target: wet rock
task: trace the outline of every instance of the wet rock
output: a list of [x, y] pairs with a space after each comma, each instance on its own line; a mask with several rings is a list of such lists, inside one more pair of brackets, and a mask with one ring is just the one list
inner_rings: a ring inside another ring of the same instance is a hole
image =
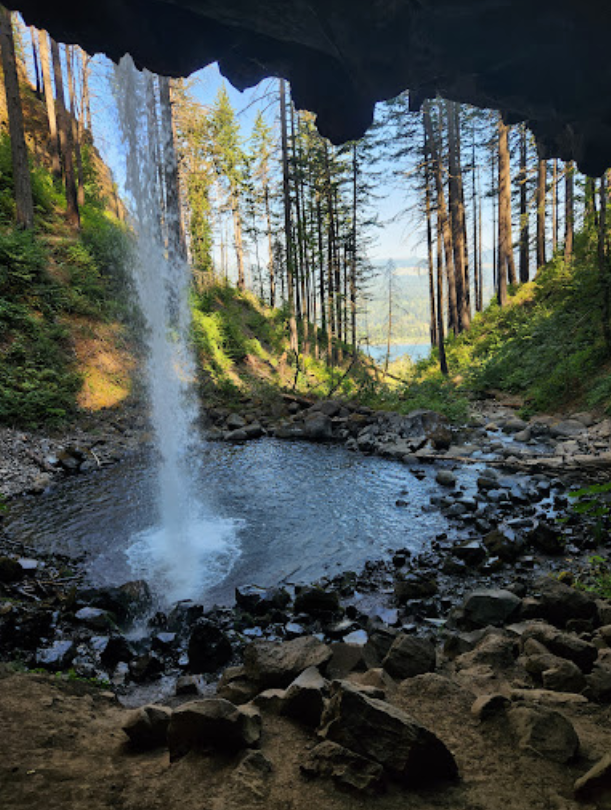
[[170, 708], [158, 705], [147, 705], [139, 708], [130, 713], [122, 728], [129, 739], [132, 748], [139, 751], [149, 750], [166, 745], [167, 732], [172, 712]]
[[255, 683], [262, 689], [273, 688], [285, 688], [300, 674], [309, 667], [323, 668], [331, 658], [332, 653], [330, 648], [317, 639], [311, 636], [304, 636], [282, 643], [265, 641], [255, 642], [247, 647], [244, 654], [244, 664], [247, 677]]
[[517, 738], [519, 747], [523, 750], [535, 752], [544, 758], [562, 764], [568, 763], [576, 757], [579, 751], [579, 739], [570, 721], [559, 712], [544, 708], [514, 707], [508, 713], [508, 718], [512, 729]]
[[452, 552], [456, 557], [470, 567], [476, 567], [483, 563], [486, 558], [486, 551], [477, 540], [471, 540], [463, 543], [457, 546], [453, 547]]
[[493, 530], [484, 536], [483, 543], [490, 555], [499, 558], [505, 562], [512, 563], [516, 561], [520, 555], [523, 549], [523, 544], [509, 537], [499, 530]]
[[109, 671], [114, 670], [119, 662], [128, 662], [133, 658], [133, 653], [126, 639], [120, 635], [114, 635], [112, 636], [96, 636], [91, 639], [91, 645], [95, 652], [99, 655], [102, 666]]
[[239, 430], [246, 427], [246, 420], [239, 414], [234, 413], [229, 415], [226, 421], [226, 426], [229, 431]]
[[244, 611], [254, 616], [264, 615], [275, 609], [281, 610], [285, 609], [290, 602], [290, 596], [285, 588], [264, 588], [254, 585], [244, 585], [236, 588], [235, 593], [236, 604]]
[[228, 663], [232, 655], [232, 645], [226, 634], [211, 620], [203, 618], [197, 621], [192, 629], [188, 645], [189, 668], [194, 673], [208, 673], [216, 671]]
[[309, 667], [296, 678], [289, 686], [286, 691], [283, 704], [283, 714], [310, 726], [318, 726], [323, 712], [328, 685], [328, 681], [323, 678], [316, 667]]
[[50, 647], [44, 648], [37, 651], [36, 656], [36, 662], [40, 666], [53, 671], [57, 671], [69, 668], [72, 661], [76, 655], [76, 646], [72, 640], [56, 640]]
[[586, 433], [587, 429], [581, 421], [574, 419], [568, 419], [558, 422], [557, 424], [550, 426], [550, 435], [555, 438], [565, 438], [577, 436]]
[[164, 670], [164, 666], [162, 661], [157, 656], [152, 653], [146, 653], [135, 657], [128, 663], [129, 671], [131, 677], [136, 683], [141, 683], [158, 678]]
[[326, 614], [336, 614], [342, 611], [338, 594], [334, 591], [326, 591], [320, 588], [312, 587], [305, 587], [295, 596], [294, 607], [296, 613], [303, 613], [312, 616], [318, 616]]
[[234, 753], [244, 748], [256, 746], [259, 742], [261, 734], [261, 716], [254, 707], [240, 708], [225, 700], [218, 698], [210, 698], [187, 703], [173, 711], [168, 728], [167, 738], [171, 761], [177, 760], [192, 750], [219, 751], [229, 753]]
[[606, 754], [587, 772], [574, 783], [574, 792], [577, 799], [584, 801], [591, 801], [595, 803], [597, 808], [608, 807], [611, 803], [611, 754]]
[[445, 746], [432, 732], [417, 724], [405, 713], [381, 701], [368, 697], [352, 685], [339, 681], [331, 685], [331, 697], [323, 715], [319, 732], [320, 736], [382, 765], [391, 775], [410, 786], [429, 786], [457, 778], [458, 772], [454, 758]]
[[477, 626], [484, 627], [488, 625], [499, 626], [505, 624], [519, 611], [521, 604], [520, 598], [510, 591], [502, 589], [492, 589], [488, 590], [477, 590], [468, 595], [463, 606], [464, 615], [467, 621]]
[[199, 684], [200, 684], [198, 676], [188, 675], [182, 675], [176, 679], [175, 694], [178, 696], [198, 695], [200, 691]]
[[381, 765], [333, 742], [326, 740], [311, 750], [300, 767], [301, 771], [304, 776], [312, 778], [316, 777], [331, 778], [338, 788], [352, 791], [368, 793], [378, 793], [384, 789], [384, 770]]
[[498, 693], [479, 696], [471, 706], [471, 712], [481, 723], [494, 717], [504, 714], [512, 703], [505, 695]]
[[0, 583], [12, 583], [18, 581], [24, 577], [24, 570], [17, 560], [11, 558], [6, 556], [0, 556]]
[[169, 652], [176, 646], [177, 634], [172, 632], [160, 632], [153, 637], [152, 642], [152, 649], [155, 651], [167, 654]]
[[565, 548], [565, 542], [560, 531], [556, 528], [544, 522], [540, 522], [532, 531], [527, 534], [527, 540], [531, 545], [544, 553], [551, 555], [559, 555], [563, 553]]
[[84, 625], [95, 630], [108, 630], [114, 628], [114, 622], [108, 611], [98, 608], [87, 607], [79, 609], [75, 614], [75, 620]]
[[147, 583], [142, 580], [137, 580], [112, 588], [80, 589], [77, 594], [77, 605], [81, 607], [93, 607], [108, 611], [114, 615], [119, 623], [123, 624], [131, 621], [150, 610], [152, 606], [152, 597]]
[[433, 671], [436, 666], [436, 654], [435, 645], [428, 639], [414, 637], [401, 633], [394, 641], [382, 663], [384, 670], [394, 678], [398, 680], [402, 680]]
[[203, 605], [194, 602], [190, 600], [184, 600], [177, 603], [170, 612], [167, 619], [167, 629], [171, 632], [179, 633], [184, 632], [193, 626], [199, 619], [203, 617], [204, 609]]
[[324, 413], [321, 412], [317, 413], [309, 413], [304, 420], [303, 429], [305, 438], [311, 441], [318, 442], [325, 442], [333, 440], [333, 426], [332, 419]]
[[424, 599], [438, 594], [438, 584], [436, 578], [431, 575], [421, 574], [415, 573], [403, 575], [398, 573], [394, 583], [394, 589], [395, 595], [399, 603], [403, 603], [409, 600], [420, 599]]
[[454, 487], [457, 481], [456, 476], [452, 472], [448, 470], [441, 469], [437, 471], [435, 478], [436, 482], [443, 486], [450, 487]]
[[223, 439], [228, 442], [243, 442], [247, 441], [249, 437], [246, 429], [235, 429], [237, 430], [228, 431], [223, 434]]

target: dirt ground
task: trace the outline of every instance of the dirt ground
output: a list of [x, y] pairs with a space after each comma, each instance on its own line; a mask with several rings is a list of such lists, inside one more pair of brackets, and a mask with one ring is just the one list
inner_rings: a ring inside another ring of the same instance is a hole
[[126, 810], [183, 810], [311, 810], [314, 806], [330, 810], [357, 810], [375, 807], [381, 810], [432, 810], [437, 807], [458, 810], [565, 810], [578, 807], [593, 810], [597, 805], [578, 803], [572, 797], [573, 782], [611, 747], [610, 709], [584, 702], [560, 707], [574, 724], [582, 743], [580, 760], [566, 767], [517, 750], [503, 717], [481, 723], [469, 713], [475, 692], [494, 691], [495, 683], [469, 683], [470, 689], [433, 674], [402, 682], [391, 700], [437, 734], [450, 747], [460, 767], [460, 783], [427, 791], [409, 791], [392, 785], [386, 794], [374, 797], [339, 792], [330, 781], [309, 781], [300, 775], [299, 764], [316, 741], [316, 735], [287, 719], [264, 714], [261, 751], [272, 764], [269, 772], [240, 764], [240, 757], [224, 758], [193, 753], [171, 765], [167, 750], [136, 754], [128, 750], [121, 726], [127, 712], [107, 694], [79, 683], [62, 682], [52, 676], [12, 673], [6, 669], [0, 676], [0, 807], [4, 810], [97, 810], [105, 807]]

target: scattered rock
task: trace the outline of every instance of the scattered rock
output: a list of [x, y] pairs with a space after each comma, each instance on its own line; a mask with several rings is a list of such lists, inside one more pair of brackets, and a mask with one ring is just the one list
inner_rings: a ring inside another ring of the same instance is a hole
[[232, 648], [231, 643], [225, 633], [211, 620], [202, 618], [197, 621], [192, 630], [189, 641], [188, 647], [189, 667], [193, 673], [206, 673], [215, 672], [228, 663], [232, 654]]
[[437, 471], [435, 478], [436, 482], [443, 486], [450, 487], [454, 487], [457, 481], [456, 477], [452, 472], [448, 470], [441, 469]]
[[570, 721], [559, 712], [545, 708], [514, 707], [508, 713], [509, 722], [517, 737], [519, 746], [522, 750], [531, 751], [547, 759], [563, 764], [567, 763], [577, 756], [579, 749], [579, 739]]
[[395, 679], [401, 680], [434, 671], [436, 664], [436, 653], [435, 646], [430, 640], [409, 636], [401, 633], [394, 641], [382, 663], [383, 668]]
[[483, 695], [476, 699], [471, 708], [471, 713], [482, 722], [505, 713], [508, 708], [512, 703], [505, 695], [498, 693]]
[[302, 589], [296, 597], [294, 603], [294, 609], [296, 613], [304, 613], [313, 616], [329, 613], [334, 614], [340, 612], [341, 608], [338, 594], [334, 591], [326, 591], [321, 588], [311, 587], [307, 587]]
[[283, 714], [310, 726], [319, 726], [325, 702], [325, 695], [329, 684], [321, 675], [317, 667], [309, 667], [296, 678], [287, 688], [283, 704]]
[[254, 707], [243, 708], [237, 707], [228, 701], [218, 698], [210, 698], [187, 703], [173, 711], [168, 728], [167, 738], [171, 761], [175, 761], [194, 749], [199, 749], [211, 752], [216, 750], [229, 753], [233, 753], [241, 749], [256, 746], [259, 741], [261, 733], [261, 717]]
[[247, 647], [244, 654], [244, 664], [247, 677], [255, 683], [262, 689], [287, 687], [297, 676], [310, 667], [323, 668], [331, 658], [332, 653], [330, 648], [312, 636], [305, 636], [282, 643], [265, 641], [255, 642]]
[[447, 748], [432, 732], [417, 724], [405, 713], [381, 701], [368, 697], [349, 683], [339, 681], [331, 685], [331, 697], [323, 715], [319, 735], [382, 765], [391, 775], [410, 786], [430, 786], [458, 778], [458, 771], [455, 760]]
[[[575, 782], [574, 790], [577, 799], [596, 802], [596, 807], [608, 807], [611, 800], [611, 754], [608, 754], [603, 757], [587, 772]], [[605, 800], [605, 805], [600, 804], [601, 800]]]
[[165, 746], [167, 741], [167, 733], [172, 711], [169, 707], [158, 705], [145, 705], [131, 712], [122, 728], [129, 739], [132, 747], [136, 750], [143, 751]]
[[468, 595], [463, 606], [465, 618], [474, 625], [484, 627], [488, 625], [499, 626], [507, 623], [519, 611], [521, 604], [520, 598], [510, 591], [502, 589], [491, 589], [489, 590], [477, 590]]
[[384, 790], [384, 770], [381, 765], [329, 740], [325, 740], [310, 751], [306, 759], [300, 766], [301, 772], [309, 778], [318, 777], [331, 778], [338, 788], [368, 793], [377, 793]]

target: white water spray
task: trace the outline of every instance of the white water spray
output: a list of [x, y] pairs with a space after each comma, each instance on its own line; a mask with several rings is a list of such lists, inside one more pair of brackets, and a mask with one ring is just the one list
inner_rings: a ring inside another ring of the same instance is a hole
[[169, 234], [173, 232], [168, 217], [178, 218], [178, 212], [168, 212], [162, 207], [159, 168], [152, 156], [165, 151], [160, 143], [156, 117], [151, 110], [151, 74], [139, 73], [130, 57], [124, 57], [115, 70], [115, 91], [121, 131], [126, 149], [126, 187], [137, 241], [133, 259], [133, 276], [146, 326], [148, 391], [151, 405], [151, 420], [159, 453], [157, 482], [160, 522], [134, 538], [127, 553], [134, 575], [147, 579], [162, 601], [169, 602], [185, 598], [198, 598], [206, 588], [222, 580], [239, 554], [235, 521], [214, 517], [198, 495], [193, 464], [189, 460], [194, 446], [196, 409], [190, 389], [196, 372], [188, 340], [190, 317], [188, 301], [190, 270]]

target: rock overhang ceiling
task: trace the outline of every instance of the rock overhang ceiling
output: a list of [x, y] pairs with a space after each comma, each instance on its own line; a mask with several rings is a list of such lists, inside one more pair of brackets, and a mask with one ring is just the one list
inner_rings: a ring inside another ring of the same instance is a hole
[[240, 90], [270, 75], [289, 79], [296, 106], [316, 112], [319, 131], [336, 143], [361, 137], [371, 120], [375, 103], [409, 89], [413, 107], [438, 93], [455, 100], [501, 110], [507, 122], [527, 121], [537, 138], [542, 156], [576, 160], [582, 172], [598, 175], [611, 163], [611, 2], [607, 0], [94, 0], [12, 0], [9, 5], [23, 14], [27, 23], [48, 30], [57, 40], [79, 44], [91, 53], [103, 52], [116, 61], [129, 51], [138, 65], [164, 75], [184, 76], [216, 60], [225, 76]]

